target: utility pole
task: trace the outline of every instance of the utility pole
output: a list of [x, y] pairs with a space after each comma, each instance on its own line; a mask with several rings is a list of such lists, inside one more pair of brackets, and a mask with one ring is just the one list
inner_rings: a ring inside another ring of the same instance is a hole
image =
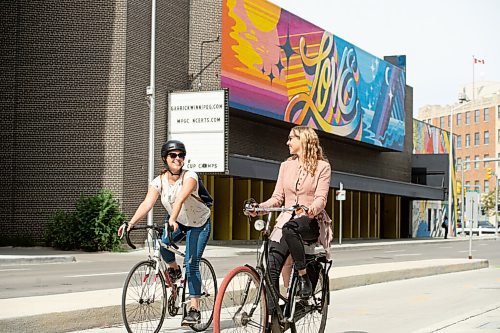
[[[147, 95], [149, 98], [149, 104], [150, 108], [149, 117], [149, 142], [148, 165], [148, 185], [154, 178], [154, 163], [155, 117], [155, 93], [156, 95], [155, 86], [155, 54], [156, 14], [156, 0], [152, 0], [151, 17], [151, 56], [150, 63], [150, 84], [147, 88]], [[153, 209], [152, 207], [147, 216], [147, 225], [153, 225]]]

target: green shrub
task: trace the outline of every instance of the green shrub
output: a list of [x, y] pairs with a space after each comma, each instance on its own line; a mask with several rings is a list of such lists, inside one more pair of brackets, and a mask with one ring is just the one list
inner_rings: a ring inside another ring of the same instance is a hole
[[119, 204], [117, 200], [113, 198], [111, 191], [107, 190], [102, 190], [98, 195], [87, 197], [81, 197], [76, 204], [76, 219], [78, 220], [80, 229], [80, 248], [86, 251], [95, 251], [112, 250], [116, 251], [121, 249], [121, 241], [117, 235], [117, 231], [119, 227], [125, 220], [124, 214], [120, 210]]
[[117, 230], [126, 218], [121, 211], [117, 200], [113, 198], [111, 191], [107, 190], [101, 190], [97, 195], [91, 196], [83, 196], [79, 198], [75, 205], [77, 210], [73, 213], [68, 213], [59, 211], [52, 215], [47, 226], [45, 236], [45, 240], [47, 244], [64, 250], [77, 249], [82, 249], [86, 251], [118, 251], [122, 250], [121, 241], [117, 235]]
[[44, 237], [46, 244], [64, 250], [70, 250], [79, 248], [79, 235], [78, 224], [74, 214], [62, 211], [58, 211], [49, 217], [49, 222], [46, 227]]

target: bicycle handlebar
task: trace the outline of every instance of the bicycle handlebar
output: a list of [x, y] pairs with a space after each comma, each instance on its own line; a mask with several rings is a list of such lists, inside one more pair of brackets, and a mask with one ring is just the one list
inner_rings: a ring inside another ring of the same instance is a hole
[[249, 212], [266, 212], [264, 213], [273, 212], [282, 212], [295, 211], [301, 209], [305, 211], [306, 212], [309, 210], [307, 206], [301, 205], [295, 205], [291, 207], [278, 207], [264, 208], [252, 206], [251, 204], [247, 204], [244, 208], [244, 211]]
[[[136, 246], [131, 242], [130, 237], [130, 233], [134, 230], [152, 229], [160, 233], [160, 234], [166, 229], [162, 226], [152, 225], [146, 225], [138, 226], [134, 225], [130, 230], [131, 231], [127, 231], [127, 227], [125, 227], [123, 232], [125, 236], [127, 244], [133, 249], [136, 249]], [[172, 235], [173, 229], [169, 226], [167, 229], [167, 234], [169, 241], [170, 245], [176, 249], [178, 249], [178, 246], [173, 242]], [[126, 222], [125, 225], [129, 225]]]

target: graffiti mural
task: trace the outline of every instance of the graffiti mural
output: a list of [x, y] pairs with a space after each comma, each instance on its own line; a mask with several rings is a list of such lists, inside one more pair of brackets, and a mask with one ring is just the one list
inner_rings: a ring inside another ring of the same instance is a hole
[[[448, 154], [450, 150], [450, 132], [418, 120], [413, 119], [413, 154]], [[442, 217], [448, 210], [448, 205], [447, 201], [443, 201], [436, 204], [431, 201], [413, 201], [413, 230], [418, 237], [429, 236], [434, 236], [439, 233], [439, 222], [436, 226], [431, 224], [435, 230], [428, 229], [429, 235], [424, 232], [422, 228], [425, 224], [426, 228], [429, 222], [427, 221], [428, 217], [425, 213], [425, 209], [421, 208], [431, 204], [439, 206], [436, 209], [442, 212], [440, 216], [442, 222]], [[452, 174], [452, 215], [450, 220], [449, 231], [450, 236], [456, 235], [456, 225], [458, 213], [457, 200], [458, 196], [457, 187], [457, 182], [455, 168], [453, 162], [451, 176]], [[456, 148], [456, 137], [454, 136], [453, 145], [455, 151]]]
[[448, 154], [448, 146], [447, 142], [448, 138], [448, 132], [442, 129], [414, 119], [413, 122], [413, 154]]
[[405, 75], [403, 70], [368, 53], [338, 37], [264, 0], [223, 0], [222, 33], [221, 86], [229, 89], [229, 105], [234, 108], [296, 124], [305, 125], [333, 134], [397, 151], [403, 151], [405, 131], [404, 93]]

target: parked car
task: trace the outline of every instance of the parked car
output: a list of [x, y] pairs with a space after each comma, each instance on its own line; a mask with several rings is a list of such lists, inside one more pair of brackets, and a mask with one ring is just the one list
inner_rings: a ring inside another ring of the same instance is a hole
[[[474, 228], [472, 228], [472, 234], [474, 235], [489, 234], [494, 234], [496, 231], [496, 229], [489, 221], [483, 220], [482, 221], [478, 221], [478, 227]], [[469, 234], [470, 230], [471, 229], [467, 227], [463, 229], [464, 234]]]

